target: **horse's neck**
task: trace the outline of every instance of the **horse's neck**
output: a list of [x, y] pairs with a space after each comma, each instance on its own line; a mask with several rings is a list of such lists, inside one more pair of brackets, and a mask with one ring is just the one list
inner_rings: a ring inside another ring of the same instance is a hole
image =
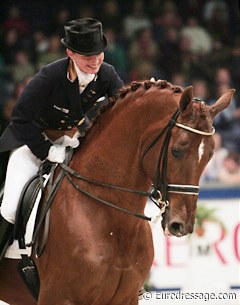
[[[97, 180], [132, 189], [140, 189], [145, 191], [149, 189], [151, 182], [150, 178], [145, 175], [142, 169], [141, 158], [141, 143], [143, 133], [153, 124], [157, 121], [161, 121], [161, 117], [165, 117], [169, 110], [166, 110], [166, 106], [156, 105], [151, 100], [145, 103], [130, 102], [124, 106], [124, 104], [116, 105], [111, 109], [102, 115], [97, 123], [93, 127], [86, 139], [81, 150], [79, 152], [79, 158], [80, 170], [87, 176]], [[123, 193], [122, 197], [128, 197], [129, 193]], [[146, 198], [142, 198], [142, 202], [146, 202]], [[74, 166], [77, 168], [77, 164]]]
[[89, 175], [99, 180], [107, 182], [124, 186], [129, 186], [129, 182], [133, 186], [140, 182], [138, 179], [141, 174], [141, 169], [139, 166], [139, 145], [143, 126], [135, 114], [131, 114], [126, 111], [116, 114], [111, 110], [103, 114], [106, 116], [114, 116], [104, 125], [101, 124], [102, 120], [94, 126], [82, 147], [82, 152], [80, 151], [82, 161], [81, 162], [84, 166], [84, 171]]

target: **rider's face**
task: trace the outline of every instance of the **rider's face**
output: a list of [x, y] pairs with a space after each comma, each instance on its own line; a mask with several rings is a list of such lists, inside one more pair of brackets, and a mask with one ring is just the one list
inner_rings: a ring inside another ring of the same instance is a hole
[[67, 49], [67, 53], [70, 58], [75, 61], [76, 65], [80, 68], [79, 69], [85, 73], [92, 74], [96, 74], [99, 70], [102, 63], [104, 59], [104, 54], [103, 52], [99, 54], [95, 55], [88, 56], [79, 54], [71, 51], [72, 50]]

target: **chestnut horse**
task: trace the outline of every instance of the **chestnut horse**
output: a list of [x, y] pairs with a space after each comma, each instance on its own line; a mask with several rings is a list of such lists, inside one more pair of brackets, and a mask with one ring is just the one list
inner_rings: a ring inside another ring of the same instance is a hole
[[[65, 177], [51, 207], [50, 233], [45, 251], [41, 257], [35, 260], [38, 268], [41, 283], [38, 305], [138, 305], [138, 293], [146, 280], [152, 264], [154, 252], [150, 226], [143, 215], [148, 196], [153, 198], [163, 214], [162, 225], [165, 234], [180, 236], [192, 233], [195, 221], [199, 178], [205, 166], [212, 156], [214, 148], [212, 118], [230, 104], [234, 90], [229, 90], [211, 107], [200, 101], [196, 102], [193, 98], [192, 87], [182, 89], [164, 81], [133, 82], [122, 90], [119, 97], [102, 113], [83, 140], [79, 149], [75, 152], [69, 167], [83, 176], [95, 181], [86, 181], [67, 171], [72, 183]], [[0, 264], [0, 299], [13, 305], [32, 305], [36, 303], [21, 281], [16, 270], [17, 261], [5, 259]], [[124, 209], [124, 211], [107, 205], [109, 204]], [[152, 182], [154, 186], [151, 193]]]

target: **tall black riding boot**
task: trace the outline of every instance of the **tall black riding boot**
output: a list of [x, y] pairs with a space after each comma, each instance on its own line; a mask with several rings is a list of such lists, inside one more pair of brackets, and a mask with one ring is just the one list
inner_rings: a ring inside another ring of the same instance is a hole
[[0, 261], [2, 260], [4, 256], [6, 251], [9, 244], [9, 242], [12, 236], [14, 225], [5, 220], [2, 216], [1, 214], [0, 216]]

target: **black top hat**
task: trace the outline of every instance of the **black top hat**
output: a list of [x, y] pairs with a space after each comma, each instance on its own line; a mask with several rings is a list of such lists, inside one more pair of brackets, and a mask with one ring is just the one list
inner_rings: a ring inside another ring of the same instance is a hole
[[108, 41], [107, 37], [102, 31], [102, 24], [98, 20], [90, 18], [83, 18], [81, 19], [73, 20], [69, 22], [64, 26], [66, 37], [61, 40], [62, 44], [67, 48], [77, 53], [84, 55], [94, 55], [98, 54], [102, 52], [106, 49]]

